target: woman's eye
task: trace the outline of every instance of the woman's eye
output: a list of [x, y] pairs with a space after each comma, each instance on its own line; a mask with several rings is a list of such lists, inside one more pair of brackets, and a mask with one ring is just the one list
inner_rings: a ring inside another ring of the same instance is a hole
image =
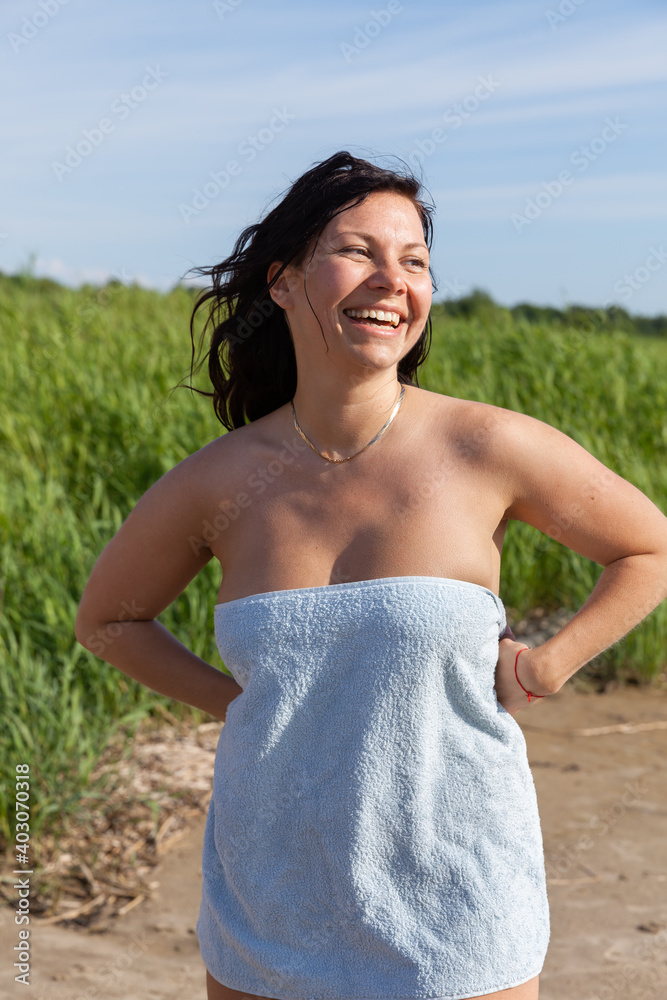
[[[420, 258], [409, 258], [407, 263], [415, 265], [423, 269], [427, 268], [428, 266], [427, 262]], [[367, 255], [368, 251], [364, 248], [356, 247], [346, 247], [341, 250], [341, 252], [347, 252], [349, 251], [362, 254]]]

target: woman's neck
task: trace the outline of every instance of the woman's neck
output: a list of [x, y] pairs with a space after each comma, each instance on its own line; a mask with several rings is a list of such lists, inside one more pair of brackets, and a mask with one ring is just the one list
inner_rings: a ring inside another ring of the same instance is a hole
[[[381, 378], [355, 386], [344, 386], [298, 385], [293, 400], [294, 410], [299, 427], [316, 449], [330, 459], [346, 458], [366, 446], [389, 419], [401, 395], [401, 386], [395, 376], [389, 377], [384, 372]], [[292, 419], [292, 407], [288, 414]]]

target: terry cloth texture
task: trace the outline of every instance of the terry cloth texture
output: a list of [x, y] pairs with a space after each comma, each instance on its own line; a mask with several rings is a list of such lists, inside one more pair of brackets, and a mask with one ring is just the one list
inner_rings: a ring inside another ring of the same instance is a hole
[[461, 1000], [523, 984], [542, 970], [550, 935], [543, 847], [536, 795], [521, 727], [497, 700], [494, 684], [500, 637], [506, 625], [504, 605], [490, 589], [464, 581], [435, 577], [404, 576], [253, 595], [215, 606], [215, 636], [222, 660], [244, 691], [231, 702], [218, 744], [202, 856], [203, 889], [197, 931], [203, 962], [215, 979], [230, 988], [280, 1000], [386, 1000], [402, 998]]

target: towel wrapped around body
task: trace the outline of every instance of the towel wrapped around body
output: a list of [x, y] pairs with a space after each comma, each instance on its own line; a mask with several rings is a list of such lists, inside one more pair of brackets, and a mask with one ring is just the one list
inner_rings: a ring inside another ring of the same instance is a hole
[[220, 656], [244, 691], [230, 704], [218, 744], [202, 854], [203, 888], [197, 931], [203, 961], [213, 977], [230, 988], [278, 1000], [461, 1000], [523, 984], [542, 970], [550, 935], [543, 846], [535, 789], [520, 726], [497, 700], [494, 684], [500, 637], [507, 623], [503, 603], [490, 589], [465, 581], [435, 577], [405, 576], [267, 593], [215, 605], [215, 634]]

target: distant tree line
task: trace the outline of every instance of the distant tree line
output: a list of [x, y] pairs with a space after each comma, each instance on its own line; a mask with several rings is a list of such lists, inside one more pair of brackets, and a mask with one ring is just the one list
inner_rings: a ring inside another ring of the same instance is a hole
[[[475, 287], [470, 294], [457, 298], [433, 302], [433, 314], [465, 319], [476, 318], [484, 322], [491, 322], [503, 314], [532, 324], [559, 325], [604, 331], [620, 330], [632, 334], [661, 337], [667, 337], [667, 315], [660, 314], [651, 317], [631, 314], [621, 307], [613, 305], [605, 309], [572, 304], [563, 309], [523, 302], [510, 307], [501, 306], [483, 289]], [[27, 269], [21, 273], [7, 276], [0, 271], [0, 283], [7, 282], [23, 287], [30, 287], [34, 293], [56, 293], [62, 286], [51, 278], [37, 277]], [[98, 292], [103, 288], [118, 288], [122, 283], [115, 279], [110, 279], [105, 286], [82, 285], [80, 290], [88, 294]], [[177, 282], [172, 290], [188, 291], [193, 299], [200, 290], [199, 286]]]
[[487, 292], [475, 287], [471, 293], [457, 299], [449, 299], [434, 303], [433, 313], [463, 319], [477, 318], [483, 321], [491, 321], [501, 313], [510, 314], [515, 319], [537, 324], [583, 327], [602, 331], [619, 330], [632, 334], [666, 337], [667, 333], [667, 315], [646, 316], [632, 315], [620, 306], [613, 305], [604, 309], [572, 304], [561, 310], [551, 306], [538, 306], [531, 303], [521, 302], [509, 308], [497, 304]]

